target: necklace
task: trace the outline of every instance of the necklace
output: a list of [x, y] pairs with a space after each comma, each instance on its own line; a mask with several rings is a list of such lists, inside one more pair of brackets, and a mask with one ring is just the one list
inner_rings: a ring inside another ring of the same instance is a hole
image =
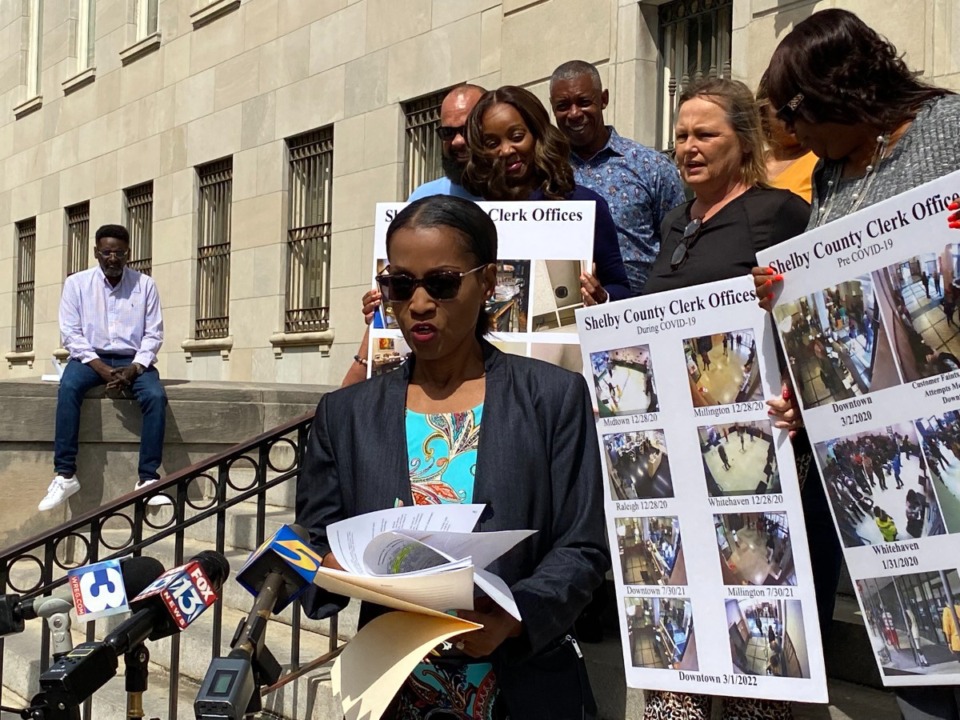
[[[854, 204], [847, 214], [851, 214], [857, 211], [870, 191], [879, 165], [885, 158], [890, 139], [889, 135], [883, 134], [877, 137], [876, 147], [872, 162], [866, 166], [864, 175], [861, 179], [855, 191], [851, 194]], [[838, 190], [840, 177], [843, 167], [842, 163], [836, 167], [827, 183], [827, 195], [818, 212], [816, 227], [826, 224], [833, 208]]]

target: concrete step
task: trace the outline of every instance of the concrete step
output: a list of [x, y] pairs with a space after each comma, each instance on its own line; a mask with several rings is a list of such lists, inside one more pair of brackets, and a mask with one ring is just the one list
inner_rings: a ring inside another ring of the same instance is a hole
[[[256, 503], [248, 501], [237, 505], [225, 514], [224, 538], [226, 546], [251, 552], [259, 546], [256, 536]], [[295, 518], [294, 509], [282, 506], [267, 504], [265, 508], [265, 526], [264, 539], [269, 539], [282, 525], [294, 523]], [[205, 521], [186, 528], [185, 537], [194, 541], [204, 542], [209, 547], [214, 545], [216, 538], [216, 522]]]
[[828, 679], [828, 686], [830, 702], [826, 705], [793, 703], [794, 720], [863, 720], [867, 717], [871, 720], [902, 720], [902, 716], [896, 703], [893, 693], [887, 690], [880, 690], [835, 679]]

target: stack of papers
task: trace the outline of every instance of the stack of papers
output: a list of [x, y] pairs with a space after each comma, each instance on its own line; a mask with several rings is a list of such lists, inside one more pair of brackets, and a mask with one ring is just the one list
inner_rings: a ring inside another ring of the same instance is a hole
[[321, 568], [315, 580], [317, 585], [334, 592], [400, 609], [411, 611], [411, 606], [441, 612], [453, 609], [472, 609], [476, 586], [519, 621], [520, 615], [511, 592], [502, 579], [483, 569], [534, 532], [527, 530], [475, 533], [471, 532], [484, 508], [480, 503], [401, 507], [370, 513], [330, 525], [327, 530], [330, 547], [345, 572]]
[[485, 506], [451, 504], [402, 507], [374, 512], [332, 524], [327, 529], [328, 543], [344, 571], [319, 567], [313, 582], [324, 590], [403, 611], [381, 615], [362, 628], [337, 659], [330, 674], [333, 688], [346, 720], [357, 720], [380, 717], [410, 672], [439, 644], [483, 627], [444, 611], [474, 608], [475, 588], [479, 588], [517, 620], [522, 620], [511, 591], [501, 578], [483, 569], [535, 531], [529, 530], [471, 533]]

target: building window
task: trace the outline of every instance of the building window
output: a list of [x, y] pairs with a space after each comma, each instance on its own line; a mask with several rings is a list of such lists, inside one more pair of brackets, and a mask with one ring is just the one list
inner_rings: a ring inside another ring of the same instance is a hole
[[42, 12], [43, 3], [39, 0], [29, 0], [28, 32], [29, 36], [27, 49], [25, 75], [26, 95], [28, 100], [40, 95], [40, 82], [42, 59], [42, 27], [43, 23]]
[[16, 223], [17, 243], [17, 266], [16, 323], [15, 352], [27, 352], [33, 350], [34, 297], [35, 277], [36, 237], [36, 218]]
[[443, 174], [441, 143], [436, 131], [440, 124], [440, 105], [449, 90], [444, 90], [403, 104], [406, 121], [405, 165], [406, 169], [404, 197], [408, 196], [421, 184], [440, 178]]
[[67, 228], [67, 269], [66, 273], [68, 276], [77, 272], [84, 270], [88, 267], [89, 239], [90, 223], [89, 202], [84, 202], [65, 209]]
[[94, 67], [96, 0], [79, 0], [79, 13], [77, 33], [77, 51], [78, 73]]
[[289, 156], [289, 197], [285, 323], [285, 332], [290, 333], [323, 331], [328, 329], [329, 317], [333, 150], [333, 132], [331, 127], [286, 140]]
[[662, 150], [672, 151], [674, 146], [674, 128], [678, 98], [688, 84], [706, 77], [731, 78], [731, 64], [732, 0], [684, 0], [666, 3], [659, 8], [660, 40], [663, 66], [661, 79], [660, 100], [662, 109], [660, 134]]
[[135, 0], [136, 6], [135, 18], [136, 23], [137, 41], [142, 40], [158, 32], [158, 0]]
[[198, 222], [198, 264], [195, 339], [223, 338], [228, 336], [229, 320], [230, 251], [231, 235], [232, 157], [198, 167], [199, 195]]
[[152, 267], [152, 237], [153, 181], [125, 189], [124, 192], [126, 219], [126, 226], [130, 234], [130, 258], [128, 265], [139, 272], [150, 275]]

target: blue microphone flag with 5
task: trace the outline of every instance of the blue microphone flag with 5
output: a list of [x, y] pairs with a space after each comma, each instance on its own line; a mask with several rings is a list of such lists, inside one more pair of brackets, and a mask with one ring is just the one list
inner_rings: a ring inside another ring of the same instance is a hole
[[298, 526], [284, 525], [249, 556], [243, 567], [238, 572], [236, 578], [238, 583], [253, 595], [257, 595], [267, 575], [272, 571], [282, 572], [285, 581], [274, 608], [274, 612], [280, 612], [304, 592], [312, 584], [322, 561], [320, 555], [309, 546], [306, 532]]

